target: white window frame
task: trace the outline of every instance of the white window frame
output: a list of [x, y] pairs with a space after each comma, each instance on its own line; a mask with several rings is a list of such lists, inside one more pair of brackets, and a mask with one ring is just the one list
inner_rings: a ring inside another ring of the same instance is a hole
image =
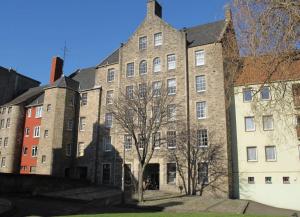
[[199, 75], [195, 77], [195, 84], [196, 92], [201, 93], [201, 92], [205, 92], [206, 90], [206, 76], [204, 75]]
[[126, 77], [131, 78], [129, 77], [134, 77], [135, 71], [135, 67], [134, 62], [129, 62], [131, 63], [127, 63], [126, 68]]
[[[108, 128], [112, 128], [113, 122], [113, 120], [112, 113], [106, 113], [105, 116], [105, 127]], [[108, 118], [109, 117], [111, 118]]]
[[154, 36], [154, 46], [157, 47], [162, 45], [163, 43], [163, 37], [162, 32], [157, 32], [159, 33], [155, 33]]
[[[177, 135], [177, 132], [173, 130], [169, 130], [171, 131], [167, 131], [167, 148], [170, 149], [176, 149], [177, 145], [176, 143], [177, 143], [176, 139]], [[170, 141], [173, 141], [171, 142], [176, 144], [174, 146], [173, 143], [170, 147]], [[173, 137], [171, 138], [169, 138], [171, 132]]]
[[[205, 101], [199, 101], [201, 102], [196, 102], [196, 116], [198, 120], [206, 119], [207, 117], [207, 102]], [[200, 115], [198, 114], [202, 114], [201, 113], [205, 115]], [[204, 107], [202, 106], [201, 108], [201, 105], [204, 105]]]
[[103, 148], [104, 152], [111, 152], [112, 150], [112, 143], [111, 141], [112, 137], [108, 135], [109, 136], [104, 136], [103, 139]]
[[114, 68], [110, 68], [109, 70], [108, 68], [107, 75], [107, 82], [110, 83], [114, 81], [115, 79], [115, 69]]
[[32, 146], [32, 148], [31, 152], [32, 150], [31, 155], [33, 157], [37, 157], [38, 153], [38, 147], [36, 146]]
[[175, 78], [171, 78], [173, 79], [168, 79], [167, 81], [167, 85], [168, 95], [176, 95], [177, 87], [177, 83]]
[[142, 51], [147, 49], [147, 43], [148, 39], [147, 41], [147, 36], [142, 36], [140, 37], [139, 38], [139, 50]]
[[[244, 117], [245, 131], [246, 132], [252, 132], [256, 130], [255, 121], [255, 120], [254, 116], [247, 116], [245, 117]], [[253, 121], [253, 128], [249, 129], [247, 129], [247, 121], [246, 120], [248, 119], [252, 119]]]
[[[208, 140], [209, 142], [208, 133], [208, 129], [198, 129], [197, 132], [197, 146], [200, 148], [204, 148], [208, 147]], [[203, 144], [207, 143], [206, 144], [206, 145]], [[206, 133], [203, 133], [204, 132]]]
[[27, 117], [31, 117], [32, 113], [32, 109], [30, 107], [27, 111]]
[[[257, 162], [258, 160], [258, 151], [256, 146], [250, 146], [246, 147], [246, 154], [247, 162]], [[254, 149], [255, 147], [255, 157], [257, 158], [253, 159], [249, 159], [248, 150], [250, 149]]]
[[125, 89], [126, 95], [126, 97], [129, 99], [133, 99], [134, 97], [134, 86], [132, 85], [127, 86], [125, 87], [126, 91]]
[[175, 104], [171, 104], [167, 106], [167, 116], [168, 122], [176, 121], [176, 112], [177, 108]]
[[152, 89], [153, 95], [154, 97], [158, 97], [161, 96], [161, 92], [162, 82], [160, 81], [154, 81], [152, 84]]
[[153, 59], [153, 71], [154, 73], [158, 73], [161, 72], [161, 59], [158, 57], [157, 57]]
[[80, 157], [84, 156], [85, 148], [85, 143], [83, 142], [78, 142], [77, 149], [77, 156]]
[[34, 109], [36, 110], [35, 117], [36, 118], [41, 118], [42, 117], [43, 107], [42, 106], [38, 106]]
[[86, 117], [80, 117], [79, 120], [79, 131], [85, 131], [86, 123]]
[[170, 70], [175, 70], [176, 68], [176, 55], [174, 54], [171, 54], [167, 55], [167, 69]]
[[[131, 150], [132, 148], [132, 136], [130, 135], [124, 135], [124, 146], [125, 150]], [[131, 139], [128, 139], [129, 138]]]
[[30, 128], [25, 127], [27, 128], [25, 128], [25, 134], [24, 132], [25, 136], [25, 137], [29, 137], [30, 133]]
[[[263, 86], [260, 92], [260, 99], [263, 101], [267, 101], [271, 100], [271, 90], [270, 86]], [[263, 91], [266, 87], [269, 91], [269, 98], [265, 99], [263, 99]]]
[[195, 65], [197, 66], [201, 66], [205, 65], [205, 51], [203, 50], [199, 50], [195, 51]]
[[[253, 100], [253, 89], [251, 88], [243, 88], [242, 92], [243, 90], [243, 102], [252, 102]], [[251, 95], [251, 100], [246, 100], [246, 96], [245, 98], [246, 94], [245, 96], [246, 92], [250, 91]]]
[[82, 93], [81, 96], [81, 106], [86, 106], [88, 103], [88, 93], [86, 92], [84, 93]]
[[40, 136], [40, 126], [35, 126], [34, 129], [33, 134], [33, 138], [39, 138]]
[[148, 65], [146, 60], [141, 60], [139, 64], [139, 75], [146, 75], [148, 71]]
[[112, 90], [108, 90], [106, 93], [106, 104], [108, 105], [113, 104], [113, 99], [114, 91]]
[[[265, 158], [266, 162], [273, 162], [277, 161], [277, 153], [276, 146], [265, 146]], [[268, 159], [267, 156], [267, 148], [273, 148], [274, 150], [274, 158], [272, 159]]]
[[[266, 131], [270, 131], [274, 130], [274, 120], [273, 115], [263, 115], [262, 118], [263, 126], [263, 130]], [[265, 122], [267, 118], [271, 118], [272, 122], [272, 124], [271, 128], [266, 128], [266, 123]]]

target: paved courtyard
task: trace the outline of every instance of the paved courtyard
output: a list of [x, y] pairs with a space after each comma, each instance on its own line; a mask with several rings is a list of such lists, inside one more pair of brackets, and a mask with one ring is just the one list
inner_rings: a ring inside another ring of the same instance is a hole
[[[141, 204], [134, 202], [134, 200], [129, 200], [127, 205], [108, 206], [104, 205], [97, 200], [90, 200], [91, 192], [92, 189], [82, 189], [82, 194], [80, 194], [79, 190], [74, 191], [82, 199], [80, 200], [61, 198], [57, 197], [57, 192], [55, 197], [36, 196], [15, 194], [3, 195], [7, 199], [14, 205], [13, 212], [10, 212], [8, 216], [16, 217], [31, 216], [60, 216], [80, 214], [98, 214], [105, 213], [158, 212], [162, 211], [165, 212], [209, 212], [243, 214], [265, 215], [276, 216], [292, 216], [296, 217], [295, 212], [300, 217], [300, 212], [289, 210], [280, 209], [263, 205], [258, 203], [241, 200], [235, 200], [199, 197], [187, 197], [155, 191], [149, 191], [145, 193], [145, 202]], [[87, 200], [82, 200], [84, 194], [89, 195]], [[67, 195], [73, 195], [69, 190]], [[98, 193], [92, 193], [93, 197]]]

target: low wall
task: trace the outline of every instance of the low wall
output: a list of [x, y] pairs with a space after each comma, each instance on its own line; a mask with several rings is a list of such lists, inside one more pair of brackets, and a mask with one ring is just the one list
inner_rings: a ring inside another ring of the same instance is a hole
[[81, 187], [85, 187], [91, 185], [90, 181], [84, 180], [78, 180], [59, 177], [56, 177], [44, 175], [30, 175], [12, 174], [0, 173], [0, 193], [29, 193], [48, 192], [68, 189]]

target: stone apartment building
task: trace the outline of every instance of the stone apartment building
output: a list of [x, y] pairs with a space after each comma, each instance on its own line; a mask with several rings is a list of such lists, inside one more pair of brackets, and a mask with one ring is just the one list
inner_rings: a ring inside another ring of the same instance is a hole
[[[181, 115], [185, 124], [190, 128], [197, 129], [199, 144], [206, 146], [215, 142], [222, 144], [225, 158], [226, 176], [218, 181], [221, 191], [216, 193], [223, 196], [229, 196], [231, 191], [231, 170], [230, 127], [228, 123], [228, 117], [225, 78], [229, 73], [225, 67], [228, 51], [224, 45], [224, 41], [232, 40], [235, 45], [230, 11], [226, 11], [226, 19], [215, 22], [179, 30], [166, 23], [162, 18], [162, 8], [156, 0], [147, 0], [147, 16], [126, 43], [122, 43], [121, 46], [95, 67], [79, 70], [67, 77], [62, 75], [62, 62], [58, 57], [53, 60], [49, 84], [31, 89], [0, 108], [12, 108], [12, 122], [9, 129], [11, 133], [9, 140], [15, 142], [1, 147], [1, 158], [5, 157], [5, 164], [0, 166], [0, 172], [15, 172], [43, 174], [81, 178], [86, 178], [97, 183], [120, 186], [123, 147], [125, 142], [127, 146], [125, 156], [126, 172], [132, 174], [133, 179], [137, 177], [138, 163], [132, 143], [126, 138], [122, 129], [118, 127], [111, 114], [107, 112], [112, 100], [122, 92], [132, 89], [135, 84], [149, 83], [158, 89], [163, 83], [170, 89], [176, 103], [180, 103], [182, 107], [176, 113]], [[160, 190], [171, 191], [179, 191], [180, 180], [176, 170], [176, 163], [170, 161], [166, 154], [172, 148], [172, 144], [164, 144], [157, 148], [146, 172], [157, 183]], [[176, 142], [177, 127], [171, 129], [165, 128], [161, 129], [161, 135], [173, 138]], [[199, 174], [207, 175], [209, 168], [205, 167], [199, 167]]]

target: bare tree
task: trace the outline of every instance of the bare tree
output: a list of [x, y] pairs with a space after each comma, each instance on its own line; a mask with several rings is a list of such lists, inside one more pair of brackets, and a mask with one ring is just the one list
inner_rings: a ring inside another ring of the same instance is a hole
[[[233, 24], [236, 41], [234, 40], [223, 40], [227, 57], [228, 63], [231, 67], [227, 70], [234, 80], [239, 80], [243, 82], [248, 80], [248, 84], [257, 83], [261, 85], [253, 94], [258, 94], [266, 83], [274, 88], [286, 89], [286, 81], [295, 78], [295, 73], [298, 73], [297, 70], [293, 70], [295, 62], [300, 61], [300, 0], [231, 0], [231, 7], [233, 14]], [[246, 73], [242, 73], [244, 69], [248, 71], [249, 76], [256, 79], [254, 83], [249, 77], [243, 77]], [[240, 58], [232, 58], [231, 53], [240, 53]], [[281, 102], [284, 98], [284, 93], [275, 100]], [[279, 84], [273, 87], [272, 81], [280, 81]], [[232, 85], [232, 79], [228, 79], [228, 87]]]
[[[177, 143], [176, 149], [169, 151], [169, 159], [175, 162], [177, 166], [177, 170], [182, 182], [185, 193], [189, 195], [188, 188], [188, 178], [186, 175], [188, 171], [190, 173], [191, 193], [192, 195], [196, 195], [198, 191], [201, 196], [204, 189], [210, 185], [211, 189], [222, 191], [220, 184], [221, 179], [226, 177], [227, 171], [225, 166], [226, 164], [224, 156], [224, 149], [222, 144], [208, 142], [208, 136], [212, 141], [214, 137], [213, 133], [208, 134], [207, 129], [191, 129], [190, 131], [182, 130], [177, 137]], [[190, 157], [188, 155], [190, 150]], [[188, 162], [190, 158], [190, 165]], [[188, 147], [190, 144], [190, 149]]]
[[120, 90], [119, 95], [113, 102], [112, 106], [108, 108], [117, 124], [123, 129], [124, 133], [131, 137], [134, 145], [139, 162], [138, 173], [138, 197], [139, 201], [143, 201], [143, 189], [144, 173], [145, 169], [152, 157], [155, 149], [155, 144], [159, 143], [163, 143], [163, 137], [157, 136], [159, 131], [165, 126], [174, 125], [176, 122], [175, 118], [176, 112], [179, 106], [174, 103], [174, 97], [170, 95], [168, 90], [162, 82], [155, 82], [153, 83], [140, 83]]

